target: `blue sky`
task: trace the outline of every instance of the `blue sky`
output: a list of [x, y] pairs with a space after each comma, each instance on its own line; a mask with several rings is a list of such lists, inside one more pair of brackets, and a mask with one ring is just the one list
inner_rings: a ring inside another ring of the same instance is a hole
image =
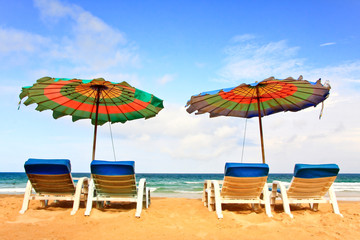
[[[358, 14], [360, 9], [359, 1], [143, 1], [78, 1], [26, 0], [10, 1], [0, 0], [0, 79], [2, 118], [0, 148], [0, 171], [23, 171], [23, 163], [28, 157], [49, 158], [70, 158], [74, 172], [89, 172], [93, 131], [90, 122], [86, 120], [73, 123], [69, 117], [53, 120], [50, 111], [40, 113], [34, 110], [35, 106], [17, 108], [21, 87], [31, 85], [42, 76], [61, 77], [72, 77], [88, 79], [101, 77], [114, 82], [127, 81], [132, 85], [164, 99], [165, 108], [155, 118], [112, 125], [117, 160], [135, 160], [137, 172], [221, 172], [226, 161], [241, 161], [245, 119], [226, 117], [210, 119], [205, 115], [199, 116], [189, 115], [184, 107], [190, 96], [205, 91], [235, 86], [244, 82], [260, 81], [271, 76], [280, 78], [304, 76], [307, 80], [329, 80], [332, 87], [330, 97], [326, 100], [323, 118], [319, 121], [320, 106], [295, 113], [279, 113], [263, 118], [267, 162], [272, 172], [291, 172], [295, 163], [339, 163], [342, 172], [360, 172], [360, 134], [358, 106], [360, 85], [360, 35]], [[256, 119], [249, 119], [247, 125], [243, 162], [261, 162], [258, 123]], [[97, 159], [114, 160], [108, 124], [99, 129]]]

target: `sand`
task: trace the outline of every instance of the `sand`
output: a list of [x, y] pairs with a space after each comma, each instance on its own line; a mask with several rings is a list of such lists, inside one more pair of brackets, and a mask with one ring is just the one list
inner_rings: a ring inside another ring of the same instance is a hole
[[149, 209], [143, 211], [140, 219], [134, 217], [135, 211], [134, 205], [116, 205], [111, 208], [105, 208], [104, 210], [94, 209], [89, 217], [84, 216], [84, 206], [83, 204], [75, 216], [70, 215], [72, 204], [67, 202], [59, 203], [51, 203], [46, 209], [40, 208], [39, 201], [31, 201], [29, 209], [24, 215], [18, 213], [21, 207], [22, 201], [22, 195], [0, 195], [0, 239], [4, 240], [11, 239], [36, 239], [40, 240], [51, 239], [134, 239], [170, 239], [174, 240], [179, 239], [293, 239], [360, 239], [360, 202], [339, 202], [339, 207], [344, 218], [332, 213], [331, 204], [320, 204], [318, 213], [311, 211], [307, 206], [297, 207], [292, 207], [293, 220], [283, 213], [281, 204], [276, 206], [273, 218], [268, 218], [263, 209], [256, 213], [246, 205], [226, 207], [223, 212], [224, 219], [218, 221], [215, 212], [210, 212], [203, 205], [200, 199], [172, 198], [152, 198], [152, 203]]

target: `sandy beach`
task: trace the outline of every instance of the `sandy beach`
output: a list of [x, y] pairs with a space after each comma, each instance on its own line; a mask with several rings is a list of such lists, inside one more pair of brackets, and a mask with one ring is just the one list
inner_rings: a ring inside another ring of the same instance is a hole
[[41, 209], [38, 201], [31, 201], [29, 209], [24, 215], [19, 214], [23, 197], [22, 195], [0, 195], [0, 239], [60, 239], [139, 239], [143, 238], [150, 239], [260, 239], [360, 239], [360, 202], [351, 202], [343, 201], [338, 203], [344, 218], [332, 213], [331, 204], [321, 204], [318, 212], [313, 212], [306, 206], [291, 208], [295, 219], [291, 219], [283, 212], [280, 204], [276, 206], [273, 218], [268, 218], [263, 211], [255, 213], [246, 205], [224, 207], [224, 219], [218, 221], [215, 212], [209, 212], [200, 199], [172, 198], [152, 198], [152, 203], [149, 209], [143, 211], [140, 219], [134, 218], [135, 210], [134, 205], [115, 205], [104, 210], [93, 209], [90, 217], [84, 217], [85, 208], [83, 204], [75, 216], [70, 215], [72, 204], [68, 202], [56, 203], [51, 202], [46, 209]]

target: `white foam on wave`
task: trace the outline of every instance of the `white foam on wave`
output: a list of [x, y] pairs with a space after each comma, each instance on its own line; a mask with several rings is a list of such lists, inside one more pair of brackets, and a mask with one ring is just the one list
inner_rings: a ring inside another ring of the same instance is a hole
[[25, 188], [0, 188], [0, 194], [9, 193], [25, 193]]
[[157, 190], [159, 188], [150, 187], [149, 190], [150, 188], [150, 192], [153, 192]]
[[341, 191], [356, 192], [360, 192], [360, 183], [334, 183], [334, 187], [335, 191]]
[[198, 194], [203, 192], [201, 191], [193, 191], [179, 190], [174, 190], [175, 193], [183, 193], [190, 194], [188, 193]]

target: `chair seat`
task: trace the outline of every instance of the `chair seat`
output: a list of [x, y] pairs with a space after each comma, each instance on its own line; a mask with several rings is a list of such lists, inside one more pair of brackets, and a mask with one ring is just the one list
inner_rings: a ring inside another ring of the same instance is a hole
[[[285, 184], [279, 181], [274, 181], [272, 190], [271, 191], [271, 203], [273, 207], [275, 204], [276, 198], [281, 198], [284, 207], [284, 211], [292, 218], [293, 217], [289, 205], [292, 203], [310, 203], [312, 209], [317, 210], [319, 203], [324, 203], [329, 202], [333, 205], [333, 212], [341, 216], [338, 206], [333, 185], [339, 171], [339, 167], [335, 164], [296, 164], [294, 170], [294, 175], [288, 189], [286, 189]], [[330, 200], [329, 201], [324, 198], [327, 193], [329, 193]]]
[[[79, 207], [81, 200], [86, 200], [88, 181], [86, 177], [80, 178], [75, 186], [74, 180], [71, 174], [71, 167], [70, 160], [66, 159], [37, 159], [29, 158], [24, 165], [25, 171], [29, 179], [25, 191], [23, 205], [19, 213], [23, 214], [28, 208], [29, 200], [69, 200], [73, 201], [73, 210], [71, 211], [71, 215], [75, 214]], [[36, 194], [31, 193], [33, 188]]]
[[261, 204], [265, 205], [266, 214], [270, 217], [272, 217], [270, 206], [270, 200], [269, 198], [270, 194], [267, 185], [267, 180], [269, 169], [268, 164], [240, 163], [226, 163], [225, 166], [224, 177], [224, 181], [210, 180], [206, 180], [204, 184], [203, 197], [204, 205], [208, 207], [211, 212], [213, 204], [219, 219], [223, 218], [222, 209], [222, 204], [242, 204], [244, 203]]
[[146, 179], [142, 178], [139, 182], [139, 186], [136, 185], [135, 168], [135, 161], [113, 161], [93, 160], [90, 166], [91, 172], [91, 177], [89, 189], [89, 195], [85, 213], [86, 217], [90, 215], [92, 208], [92, 202], [112, 201], [119, 202], [136, 202], [137, 204], [135, 216], [140, 217], [141, 212], [143, 205], [147, 208], [150, 203], [150, 189], [146, 187]]

